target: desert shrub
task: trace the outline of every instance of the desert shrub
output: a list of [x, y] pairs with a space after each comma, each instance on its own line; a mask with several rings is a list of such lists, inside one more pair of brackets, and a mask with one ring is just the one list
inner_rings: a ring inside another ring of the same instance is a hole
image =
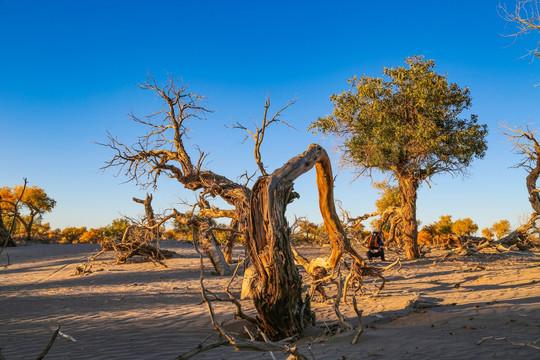
[[87, 231], [86, 227], [75, 228], [77, 227], [68, 227], [64, 229], [63, 229], [60, 234], [60, 239], [59, 243], [63, 244], [72, 243], [78, 243], [79, 241], [80, 236]]
[[80, 236], [78, 240], [79, 243], [98, 243], [101, 238], [103, 238], [103, 229], [95, 229], [91, 228]]
[[422, 229], [418, 234], [418, 244], [421, 245], [432, 245], [434, 240], [434, 236], [428, 231], [424, 229]]

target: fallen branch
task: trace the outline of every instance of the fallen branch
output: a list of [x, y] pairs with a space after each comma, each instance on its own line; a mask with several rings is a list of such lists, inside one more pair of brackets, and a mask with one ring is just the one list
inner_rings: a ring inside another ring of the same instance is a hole
[[188, 352], [177, 357], [175, 360], [186, 360], [202, 352], [224, 345], [230, 345], [230, 343], [226, 340], [222, 338], [221, 337], [218, 341], [203, 346], [204, 342], [208, 339], [208, 337], [200, 343], [197, 347], [189, 351]]
[[488, 340], [503, 341], [505, 341], [512, 345], [517, 346], [528, 346], [540, 351], [540, 347], [532, 344], [530, 343], [515, 343], [510, 340], [506, 337], [496, 337], [490, 336], [488, 337], [483, 337], [479, 342], [478, 340], [477, 345], [479, 345]]
[[40, 360], [44, 358], [46, 354], [47, 354], [54, 343], [60, 331], [60, 326], [58, 326], [56, 330], [50, 340], [46, 347], [43, 351], [37, 358], [37, 360]]

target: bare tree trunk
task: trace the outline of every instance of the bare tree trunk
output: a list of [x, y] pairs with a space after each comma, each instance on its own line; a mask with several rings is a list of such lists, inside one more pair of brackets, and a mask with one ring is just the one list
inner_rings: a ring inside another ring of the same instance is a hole
[[[227, 242], [225, 246], [225, 250], [224, 254], [225, 260], [228, 264], [231, 264], [234, 245], [234, 242], [237, 236], [238, 235], [234, 232], [229, 232], [226, 236], [226, 238]], [[230, 224], [229, 228], [230, 228], [237, 231], [238, 229], [238, 221], [235, 219], [233, 219]]]
[[317, 145], [311, 145], [307, 151], [290, 160], [282, 167], [276, 170], [270, 175], [260, 177], [254, 185], [250, 201], [246, 245], [257, 275], [253, 285], [253, 293], [254, 303], [258, 313], [261, 326], [268, 336], [274, 340], [303, 334], [306, 322], [314, 322], [314, 315], [310, 309], [309, 303], [304, 303], [301, 296], [302, 285], [299, 273], [295, 265], [290, 243], [290, 232], [285, 215], [286, 206], [294, 199], [293, 186], [294, 180], [315, 166], [317, 171], [317, 184], [319, 192], [319, 205], [333, 248], [328, 265], [333, 268], [338, 264], [343, 252], [348, 252], [361, 265], [365, 264], [363, 260], [352, 247], [344, 232], [335, 209], [333, 194], [333, 177], [329, 158], [325, 150]]
[[206, 255], [209, 257], [215, 269], [218, 274], [224, 276], [228, 276], [232, 275], [231, 270], [224, 256], [220, 246], [213, 233], [211, 229], [203, 226], [199, 228], [199, 234], [198, 238], [201, 242], [201, 246]]
[[402, 240], [407, 258], [410, 259], [418, 258], [420, 255], [417, 242], [418, 226], [416, 216], [416, 210], [417, 190], [419, 185], [417, 181], [409, 178], [402, 177], [398, 179], [400, 189], [402, 216]]
[[228, 276], [232, 274], [231, 270], [224, 257], [219, 244], [216, 239], [212, 231], [212, 225], [209, 217], [207, 218], [195, 216], [187, 216], [178, 212], [175, 217], [178, 222], [186, 225], [193, 226], [197, 229], [198, 235], [192, 240], [195, 241], [198, 237], [202, 250], [210, 259], [216, 271], [219, 275]]
[[27, 224], [25, 226], [27, 241], [31, 242], [31, 233], [33, 224], [34, 216], [30, 215], [30, 219], [29, 219]]
[[[145, 210], [146, 222], [148, 227], [153, 227], [156, 223], [154, 212], [151, 204], [153, 197], [152, 195], [147, 193], [146, 196], [145, 200], [143, 200], [133, 197], [133, 201], [144, 205]], [[159, 238], [160, 234], [159, 227], [154, 230], [153, 230], [155, 238]]]

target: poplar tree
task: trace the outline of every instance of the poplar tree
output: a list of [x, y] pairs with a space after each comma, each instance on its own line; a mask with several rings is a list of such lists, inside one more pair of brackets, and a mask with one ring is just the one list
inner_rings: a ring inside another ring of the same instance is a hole
[[339, 94], [332, 95], [333, 111], [331, 115], [319, 118], [311, 124], [310, 129], [325, 134], [335, 135], [342, 142], [340, 147], [345, 161], [357, 169], [360, 174], [371, 174], [374, 169], [392, 175], [399, 187], [403, 222], [402, 238], [408, 258], [412, 259], [420, 256], [417, 242], [418, 226], [416, 216], [417, 191], [421, 183], [440, 173], [464, 174], [474, 158], [484, 158], [486, 146], [487, 125], [478, 124], [477, 116], [461, 117], [463, 112], [471, 108], [471, 97], [468, 87], [460, 88], [456, 83], [449, 83], [446, 76], [435, 73], [435, 64], [433, 60], [425, 60], [421, 55], [405, 59], [406, 67], [383, 68], [383, 78], [366, 76], [349, 78], [351, 88]]

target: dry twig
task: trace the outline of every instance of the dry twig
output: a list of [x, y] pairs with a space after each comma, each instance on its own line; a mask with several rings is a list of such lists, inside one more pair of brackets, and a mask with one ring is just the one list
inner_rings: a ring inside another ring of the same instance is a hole
[[[478, 340], [477, 345], [479, 345], [488, 340], [503, 341], [505, 341], [512, 345], [517, 346], [528, 346], [540, 351], [540, 347], [532, 344], [530, 343], [515, 343], [507, 338], [508, 337], [496, 337], [490, 336], [488, 337], [483, 337], [479, 342]], [[537, 341], [533, 342], [536, 343], [536, 342]]]
[[37, 358], [37, 360], [40, 360], [44, 358], [46, 354], [47, 354], [54, 343], [60, 331], [60, 326], [58, 326], [56, 330], [50, 340], [46, 347], [43, 351]]

